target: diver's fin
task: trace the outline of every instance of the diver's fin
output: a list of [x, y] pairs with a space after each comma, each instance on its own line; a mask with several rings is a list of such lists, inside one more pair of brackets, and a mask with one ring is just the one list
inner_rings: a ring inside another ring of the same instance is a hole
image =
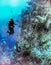
[[8, 30], [7, 33], [10, 33]]
[[14, 31], [9, 32], [9, 31], [6, 32], [10, 34], [10, 35], [14, 34]]

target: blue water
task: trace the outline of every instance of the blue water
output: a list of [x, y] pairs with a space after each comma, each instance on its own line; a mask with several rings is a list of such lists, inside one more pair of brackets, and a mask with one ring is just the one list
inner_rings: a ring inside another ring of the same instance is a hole
[[[0, 0], [0, 47], [1, 45], [5, 45], [5, 48], [6, 50], [6, 47], [13, 48], [14, 48], [14, 47], [16, 43], [18, 33], [19, 35], [20, 29], [17, 25], [16, 25], [14, 29], [15, 33], [13, 35], [9, 35], [7, 32], [8, 28], [8, 23], [11, 18], [13, 18], [15, 23], [17, 24], [17, 23], [21, 24], [18, 22], [16, 22], [18, 21], [16, 20], [21, 18], [17, 15], [21, 14], [21, 12], [23, 8], [27, 8], [25, 6], [27, 5], [26, 1], [27, 3], [27, 0], [22, 0], [24, 1], [20, 0], [19, 1], [18, 5], [14, 6], [13, 5], [15, 4], [9, 5], [11, 4], [8, 5], [6, 0]], [[4, 4], [2, 3], [3, 1], [4, 3]], [[6, 2], [4, 2], [4, 1], [5, 1]], [[4, 46], [3, 46], [3, 47], [4, 47]]]

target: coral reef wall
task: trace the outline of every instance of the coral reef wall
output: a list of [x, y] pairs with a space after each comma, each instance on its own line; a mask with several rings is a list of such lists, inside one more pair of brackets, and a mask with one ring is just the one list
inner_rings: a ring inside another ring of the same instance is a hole
[[[21, 22], [21, 26], [20, 24], [21, 28], [21, 32], [19, 37], [17, 41], [17, 52], [18, 50], [20, 54], [21, 52], [24, 58], [26, 57], [26, 60], [28, 56], [30, 60], [31, 59], [33, 63], [34, 60], [37, 64], [38, 65], [51, 65], [51, 4], [50, 6], [51, 1], [50, 3], [51, 0], [34, 0], [36, 1], [32, 0], [29, 2], [28, 3], [28, 7], [24, 10], [23, 10], [21, 15], [22, 17]], [[35, 63], [33, 64], [29, 64], [32, 65], [37, 65]]]

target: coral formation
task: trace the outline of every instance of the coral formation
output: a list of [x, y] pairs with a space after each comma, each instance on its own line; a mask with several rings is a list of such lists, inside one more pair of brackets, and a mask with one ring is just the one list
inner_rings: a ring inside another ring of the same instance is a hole
[[[38, 1], [40, 0], [36, 1], [38, 0], [35, 1], [33, 0], [30, 2], [28, 2], [29, 6], [25, 9], [27, 10], [23, 10], [21, 16], [22, 16], [21, 25], [21, 32], [18, 40], [17, 41], [18, 48], [17, 48], [24, 56], [25, 57], [26, 55], [26, 58], [28, 54], [29, 58], [34, 59], [32, 60], [36, 60], [35, 63], [38, 59], [39, 64], [38, 62], [38, 65], [51, 65], [51, 15], [50, 11], [51, 13], [51, 8], [49, 4], [47, 7], [45, 6], [49, 3], [49, 0], [47, 2], [45, 1], [47, 0], [43, 1], [41, 0], [41, 2]], [[46, 2], [46, 5], [44, 4]], [[41, 62], [39, 62], [40, 59]], [[34, 64], [29, 64], [32, 65]]]

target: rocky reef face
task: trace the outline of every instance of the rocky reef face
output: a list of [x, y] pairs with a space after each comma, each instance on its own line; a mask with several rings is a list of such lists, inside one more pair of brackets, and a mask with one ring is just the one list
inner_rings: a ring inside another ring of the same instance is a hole
[[[29, 5], [25, 11], [24, 9], [22, 15], [21, 13], [22, 18], [21, 23], [21, 32], [18, 40], [17, 41], [18, 46], [17, 51], [19, 51], [19, 54], [21, 52], [24, 58], [27, 57], [25, 58], [29, 57], [30, 60], [31, 58], [32, 62], [34, 61], [38, 64], [34, 64], [35, 65], [51, 65], [51, 6], [50, 8], [51, 4], [50, 6], [50, 0], [47, 1], [47, 0], [42, 1], [42, 0], [41, 1], [40, 3], [40, 0], [36, 1], [32, 0], [32, 1], [28, 3]], [[30, 65], [34, 65], [32, 64], [30, 64]]]

